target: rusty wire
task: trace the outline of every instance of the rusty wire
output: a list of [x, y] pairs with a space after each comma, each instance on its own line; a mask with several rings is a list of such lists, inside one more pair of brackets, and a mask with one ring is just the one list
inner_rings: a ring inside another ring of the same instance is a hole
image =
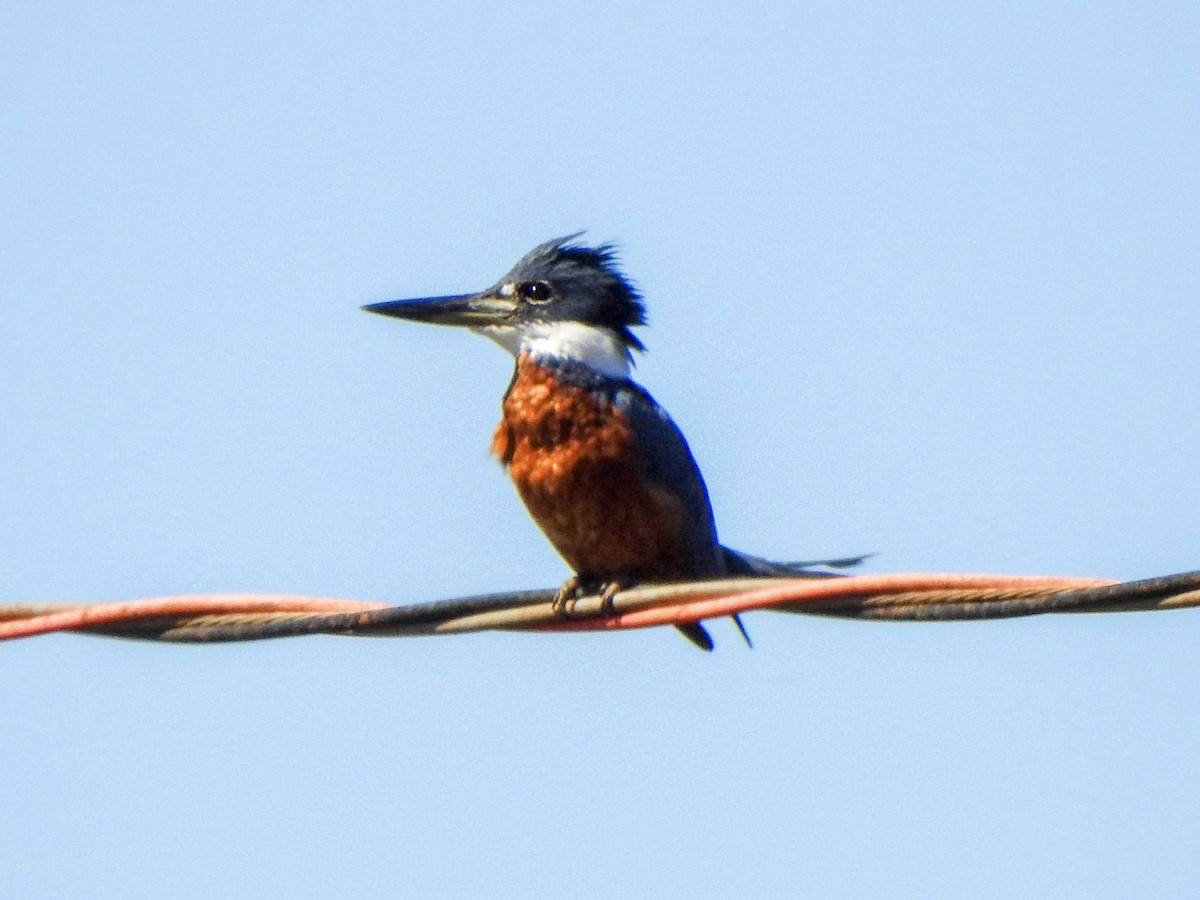
[[0, 606], [0, 641], [64, 631], [158, 641], [200, 643], [254, 640], [314, 634], [357, 636], [410, 636], [492, 630], [572, 631], [639, 628], [689, 622], [761, 609], [862, 620], [935, 621], [998, 619], [1047, 613], [1144, 611], [1200, 606], [1200, 571], [1128, 582], [1089, 578], [955, 574], [890, 574], [824, 578], [723, 580], [644, 586], [619, 592], [608, 606], [599, 596], [582, 597], [565, 610], [555, 607], [555, 589], [493, 594], [406, 605], [312, 597], [244, 594], [178, 596], [94, 604], [33, 604]]

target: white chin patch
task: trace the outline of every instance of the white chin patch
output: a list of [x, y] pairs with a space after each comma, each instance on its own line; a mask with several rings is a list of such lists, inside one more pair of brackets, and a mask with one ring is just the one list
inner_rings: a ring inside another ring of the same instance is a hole
[[520, 351], [520, 336], [517, 329], [511, 326], [487, 326], [478, 328], [471, 328], [472, 331], [493, 341], [516, 357]]
[[578, 363], [606, 377], [623, 379], [629, 377], [630, 365], [628, 348], [612, 330], [576, 322], [530, 322], [519, 327], [505, 326], [489, 326], [472, 330], [494, 341], [516, 357], [526, 351], [535, 359], [552, 359]]
[[521, 336], [520, 349], [529, 352], [532, 357], [576, 362], [602, 375], [613, 378], [627, 378], [630, 368], [628, 348], [611, 330], [575, 322], [532, 323], [524, 328]]

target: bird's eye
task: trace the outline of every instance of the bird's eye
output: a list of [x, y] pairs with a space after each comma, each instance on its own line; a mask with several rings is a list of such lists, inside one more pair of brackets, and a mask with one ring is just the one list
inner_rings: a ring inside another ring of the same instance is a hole
[[535, 282], [526, 282], [519, 285], [518, 290], [519, 294], [525, 299], [532, 303], [539, 304], [547, 303], [552, 299], [553, 293], [549, 284], [543, 281], [537, 281]]

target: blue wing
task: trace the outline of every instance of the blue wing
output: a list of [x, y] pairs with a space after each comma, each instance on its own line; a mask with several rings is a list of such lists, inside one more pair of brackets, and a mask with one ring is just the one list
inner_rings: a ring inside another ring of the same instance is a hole
[[692, 577], [703, 578], [720, 576], [725, 573], [724, 560], [717, 538], [713, 515], [705, 483], [684, 436], [664, 409], [644, 390], [631, 382], [625, 382], [612, 393], [612, 401], [629, 423], [638, 441], [644, 474], [648, 481], [678, 499], [685, 511], [687, 522], [686, 544], [693, 563]]

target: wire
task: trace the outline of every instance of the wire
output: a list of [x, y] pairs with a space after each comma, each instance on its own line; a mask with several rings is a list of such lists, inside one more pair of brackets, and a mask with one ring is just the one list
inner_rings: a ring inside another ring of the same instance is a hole
[[315, 634], [382, 637], [453, 634], [485, 630], [581, 631], [638, 628], [685, 623], [761, 609], [862, 620], [935, 621], [996, 619], [1056, 612], [1122, 612], [1200, 607], [1200, 571], [1181, 574], [1121, 583], [1105, 579], [961, 574], [893, 574], [822, 578], [738, 579], [641, 586], [618, 593], [609, 602], [597, 595], [580, 598], [561, 610], [554, 601], [559, 591], [552, 589], [492, 594], [397, 606], [382, 602], [279, 595], [230, 594], [165, 597], [96, 604], [33, 604], [0, 606], [0, 641], [58, 632], [75, 632], [154, 641], [204, 643], [256, 640]]

